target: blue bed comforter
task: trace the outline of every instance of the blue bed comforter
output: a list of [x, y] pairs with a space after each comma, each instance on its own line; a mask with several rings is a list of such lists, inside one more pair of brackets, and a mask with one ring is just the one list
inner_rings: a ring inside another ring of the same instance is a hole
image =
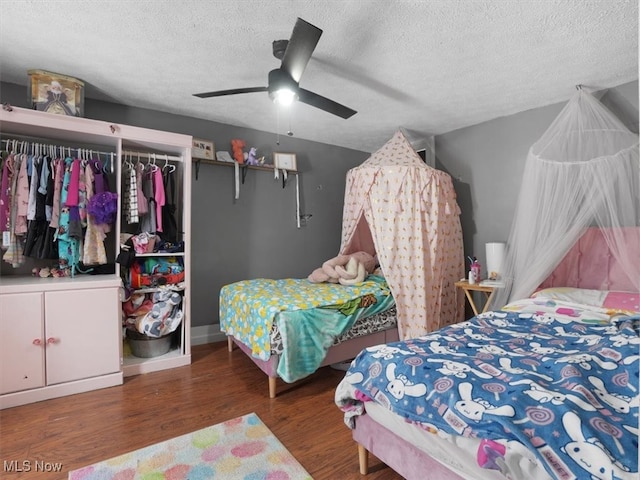
[[483, 438], [477, 457], [478, 465], [500, 471], [504, 464], [500, 460], [508, 441], [518, 441], [532, 451], [552, 477], [562, 479], [638, 479], [639, 366], [639, 316], [610, 316], [610, 312], [591, 310], [544, 300], [526, 299], [511, 305], [508, 310], [488, 312], [461, 324], [453, 325], [423, 337], [365, 349], [353, 362], [336, 391], [336, 403], [345, 413], [345, 422], [352, 428], [355, 417], [363, 413], [365, 401], [374, 401], [428, 431]]

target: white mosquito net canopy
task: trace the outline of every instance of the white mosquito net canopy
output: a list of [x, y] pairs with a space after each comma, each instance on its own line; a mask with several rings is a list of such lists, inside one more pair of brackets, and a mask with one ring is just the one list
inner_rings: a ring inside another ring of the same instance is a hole
[[537, 142], [530, 148], [526, 162], [521, 189], [508, 242], [504, 268], [505, 287], [498, 290], [491, 306], [498, 308], [511, 301], [530, 296], [548, 276], [589, 227], [597, 227], [601, 230], [611, 253], [623, 267], [625, 273], [636, 290], [640, 290], [640, 260], [633, 256], [629, 238], [637, 247], [640, 237], [637, 227], [640, 223], [640, 215], [638, 135], [631, 132], [603, 105], [582, 87], [577, 92]]
[[382, 270], [396, 303], [399, 335], [401, 339], [414, 338], [464, 319], [464, 298], [454, 285], [464, 274], [464, 258], [459, 208], [451, 178], [447, 173], [428, 166], [418, 155], [402, 132], [398, 131], [388, 142], [359, 166], [347, 172], [340, 254], [362, 251], [377, 255]]

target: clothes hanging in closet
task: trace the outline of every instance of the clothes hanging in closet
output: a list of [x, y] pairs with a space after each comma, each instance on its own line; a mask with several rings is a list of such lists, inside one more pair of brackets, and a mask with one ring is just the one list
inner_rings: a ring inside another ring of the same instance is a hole
[[[1, 225], [3, 233], [3, 240], [2, 244], [6, 251], [3, 256], [3, 260], [12, 265], [12, 267], [17, 268], [24, 263], [23, 244], [20, 238], [16, 236], [12, 229], [13, 221], [16, 217], [18, 209], [16, 199], [16, 191], [19, 177], [22, 173], [20, 159], [14, 154], [10, 154], [5, 160], [3, 164], [1, 184], [3, 189], [0, 195], [0, 211], [3, 211]], [[6, 234], [9, 239], [4, 239]], [[26, 167], [23, 172], [26, 174]], [[28, 189], [26, 193], [28, 197]]]
[[148, 170], [143, 166], [141, 170], [131, 164], [127, 174], [127, 187], [125, 199], [125, 205], [129, 205], [130, 211], [126, 219], [128, 224], [132, 224], [139, 223], [138, 231], [150, 233], [160, 233], [164, 231], [163, 220], [163, 209], [166, 203], [164, 179], [162, 170], [154, 164], [147, 164]]
[[165, 195], [163, 179], [161, 170], [157, 167], [153, 172], [153, 176], [154, 196], [156, 208], [156, 232], [163, 232], [162, 215], [162, 209], [165, 204]]
[[[86, 265], [103, 265], [107, 263], [107, 257], [104, 242], [106, 235], [111, 229], [110, 224], [106, 223], [100, 223], [94, 214], [87, 215], [87, 222], [85, 239], [83, 253], [83, 263]], [[91, 161], [85, 169], [85, 178], [87, 209], [91, 206], [97, 195], [104, 193], [105, 189], [105, 182], [101, 164], [96, 161]]]
[[[48, 195], [49, 191], [53, 192], [53, 178], [50, 174], [52, 158], [46, 156], [36, 156], [27, 158], [27, 174], [30, 169], [30, 183], [27, 210], [28, 226], [23, 253], [27, 257], [42, 259], [57, 259], [57, 250], [54, 236], [56, 230], [49, 228], [53, 195]], [[50, 205], [48, 210], [46, 205], [49, 200]]]
[[167, 170], [163, 170], [163, 179], [165, 194], [165, 203], [162, 207], [162, 219], [163, 231], [161, 236], [164, 241], [174, 243], [174, 244], [178, 242], [178, 230], [176, 218], [175, 189], [175, 180], [171, 169]]
[[[26, 257], [38, 259], [58, 260], [62, 275], [72, 275], [81, 263], [85, 265], [103, 265], [108, 263], [104, 243], [106, 233], [110, 231], [110, 224], [100, 221], [88, 214], [87, 205], [93, 196], [108, 189], [101, 162], [96, 160], [89, 161], [69, 157], [65, 159], [33, 153], [11, 152], [6, 154], [0, 169], [0, 225], [3, 235], [3, 260], [16, 268], [24, 264]], [[115, 212], [117, 208], [115, 194], [108, 193], [113, 196], [101, 198]]]
[[132, 164], [126, 171], [127, 177], [125, 184], [124, 195], [125, 217], [127, 224], [134, 224], [139, 222], [138, 197], [138, 191], [136, 169]]
[[141, 217], [140, 228], [141, 232], [156, 233], [156, 202], [154, 192], [154, 184], [152, 174], [152, 172], [144, 172], [142, 175], [142, 182], [141, 189], [146, 200], [147, 204], [147, 212]]

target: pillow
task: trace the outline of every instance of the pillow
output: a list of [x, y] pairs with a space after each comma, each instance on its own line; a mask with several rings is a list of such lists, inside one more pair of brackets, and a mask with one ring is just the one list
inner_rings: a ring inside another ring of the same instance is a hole
[[542, 298], [604, 308], [624, 312], [640, 312], [640, 293], [615, 291], [584, 289], [571, 287], [553, 287], [540, 290], [532, 294], [532, 298]]
[[531, 295], [534, 298], [542, 298], [586, 305], [602, 307], [605, 299], [609, 292], [604, 290], [595, 290], [570, 287], [554, 287], [540, 290]]
[[640, 312], [640, 293], [613, 291], [608, 291], [602, 306], [609, 309], [634, 312]]

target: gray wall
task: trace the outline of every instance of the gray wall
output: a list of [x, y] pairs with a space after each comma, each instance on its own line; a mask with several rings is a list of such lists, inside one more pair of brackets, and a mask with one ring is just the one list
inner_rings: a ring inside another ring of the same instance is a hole
[[[566, 104], [562, 103], [552, 105], [515, 114], [437, 136], [435, 140], [436, 166], [448, 172], [453, 178], [462, 214], [461, 218], [466, 256], [477, 256], [486, 275], [485, 242], [507, 241], [522, 179], [525, 162], [529, 148], [545, 131]], [[608, 90], [594, 94], [627, 125], [630, 130], [638, 133], [638, 80]], [[567, 101], [573, 93], [568, 91]]]
[[[185, 134], [215, 142], [217, 150], [230, 150], [232, 138], [243, 138], [248, 146], [257, 146], [259, 155], [270, 155], [274, 151], [297, 153], [300, 187], [301, 213], [313, 215], [299, 230], [296, 225], [295, 178], [289, 177], [286, 187], [274, 180], [272, 172], [249, 170], [238, 200], [234, 200], [234, 176], [232, 167], [201, 164], [197, 181], [193, 164], [192, 188], [192, 326], [203, 326], [218, 322], [218, 297], [221, 286], [238, 280], [263, 277], [270, 278], [305, 277], [326, 260], [336, 255], [339, 249], [346, 172], [368, 158], [369, 153], [282, 136], [278, 146], [274, 134], [155, 111], [85, 99], [85, 117], [95, 119]], [[27, 87], [3, 83], [0, 87], [0, 101], [27, 108]]]

